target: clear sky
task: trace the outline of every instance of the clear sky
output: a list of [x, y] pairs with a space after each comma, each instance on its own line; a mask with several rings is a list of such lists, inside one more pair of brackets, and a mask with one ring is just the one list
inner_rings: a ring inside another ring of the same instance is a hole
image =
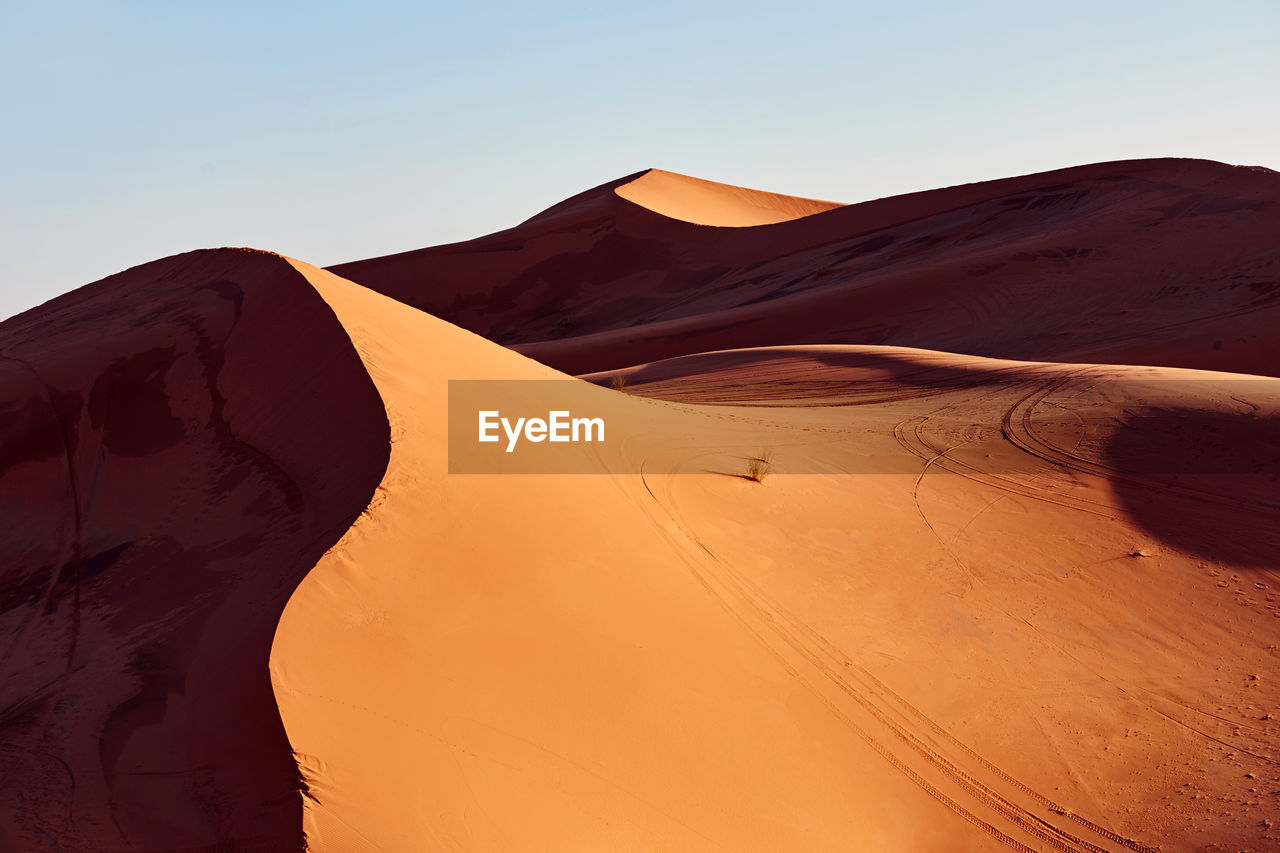
[[583, 189], [650, 166], [778, 192], [849, 201], [1130, 156], [1191, 156], [1280, 169], [1280, 0], [1017, 2], [598, 2], [380, 3], [296, 2], [2, 2], [0, 50], [0, 318], [137, 263], [195, 248], [233, 244], [271, 249], [321, 265], [464, 239], [499, 230]]

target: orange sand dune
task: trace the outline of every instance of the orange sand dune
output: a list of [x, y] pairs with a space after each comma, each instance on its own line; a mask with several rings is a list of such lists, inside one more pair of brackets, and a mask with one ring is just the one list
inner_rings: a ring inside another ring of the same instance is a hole
[[807, 199], [731, 186], [654, 169], [614, 189], [618, 196], [643, 207], [669, 217], [703, 225], [729, 227], [764, 225], [793, 220], [842, 206], [840, 203]]
[[[999, 362], [930, 352], [838, 347], [713, 354], [664, 372], [659, 364], [632, 374], [694, 380], [681, 405], [578, 384], [571, 405], [600, 412], [621, 432], [605, 449], [582, 449], [595, 476], [447, 474], [447, 380], [556, 378], [555, 372], [338, 277], [299, 264], [348, 330], [387, 406], [393, 429], [388, 471], [368, 512], [318, 564], [288, 603], [271, 654], [273, 685], [306, 781], [305, 830], [312, 851], [515, 850], [1193, 850], [1274, 844], [1280, 738], [1273, 678], [1277, 631], [1275, 477], [1246, 474], [1277, 467], [1250, 454], [1276, 434], [1280, 381], [1191, 371]], [[1254, 441], [1225, 449], [1204, 477], [1141, 451], [1186, 452], [1184, 442], [1241, 420]], [[776, 471], [759, 484], [740, 477], [746, 458], [770, 449]], [[821, 383], [752, 406], [752, 396], [800, 377]], [[1173, 411], [1182, 416], [1129, 423], [1129, 414]], [[707, 376], [706, 399], [738, 405], [690, 406]], [[1150, 499], [1190, 513], [1146, 512]]]
[[[1188, 159], [1106, 163], [841, 207], [648, 171], [579, 194], [496, 236], [323, 270], [272, 253], [227, 249], [178, 255], [104, 279], [0, 325], [0, 851], [23, 851], [686, 851], [1206, 851], [1280, 848], [1280, 685], [1280, 382], [1277, 378], [1279, 180], [1274, 173]], [[609, 427], [602, 443], [540, 445], [509, 458], [497, 444], [467, 446], [489, 388], [514, 405], [597, 415]]]
[[1179, 366], [1268, 375], [1280, 374], [1280, 257], [1280, 176], [1268, 170], [1196, 160], [1161, 159], [1106, 163], [906, 195], [821, 211], [815, 203], [770, 195], [768, 206], [802, 218], [745, 228], [710, 228], [679, 220], [745, 226], [758, 195], [656, 171], [626, 177], [576, 196], [513, 228], [471, 241], [335, 266], [332, 271], [571, 373], [605, 370], [697, 352], [752, 346], [834, 343], [910, 346], [1006, 358]]
[[186, 254], [139, 266], [74, 292], [0, 325], [0, 843], [2, 851], [282, 851], [302, 849], [299, 776], [271, 692], [266, 662], [277, 619], [295, 586], [365, 507], [386, 466], [388, 429], [383, 405], [342, 328], [303, 277], [282, 258], [268, 253], [228, 249]]

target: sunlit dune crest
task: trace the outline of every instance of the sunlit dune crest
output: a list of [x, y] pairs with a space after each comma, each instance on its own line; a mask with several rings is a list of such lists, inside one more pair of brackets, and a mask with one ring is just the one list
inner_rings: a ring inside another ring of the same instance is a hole
[[723, 184], [656, 169], [652, 169], [613, 190], [622, 198], [665, 216], [701, 225], [728, 227], [739, 227], [765, 225], [798, 219], [843, 206], [841, 203], [795, 197]]

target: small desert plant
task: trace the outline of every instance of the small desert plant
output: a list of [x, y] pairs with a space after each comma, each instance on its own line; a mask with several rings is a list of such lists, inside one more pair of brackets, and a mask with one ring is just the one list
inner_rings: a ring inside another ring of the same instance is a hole
[[611, 381], [610, 386], [613, 390], [625, 393], [627, 392], [628, 384], [627, 379], [623, 376], [614, 376]]
[[764, 478], [770, 473], [772, 465], [772, 458], [770, 450], [764, 449], [755, 456], [747, 458], [746, 471], [744, 475], [745, 479], [761, 484]]

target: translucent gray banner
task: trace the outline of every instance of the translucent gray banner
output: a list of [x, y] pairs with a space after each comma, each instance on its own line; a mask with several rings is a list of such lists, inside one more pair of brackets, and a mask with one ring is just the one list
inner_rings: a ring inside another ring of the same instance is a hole
[[449, 471], [453, 474], [720, 474], [750, 479], [793, 474], [918, 474], [922, 472], [1005, 475], [1070, 471], [1105, 477], [1248, 477], [1248, 490], [1273, 488], [1280, 478], [1280, 380], [1227, 378], [1184, 379], [1102, 379], [1043, 371], [1032, 375], [995, 372], [918, 384], [804, 381], [755, 383], [707, 380], [662, 383], [660, 387], [594, 384], [577, 380], [455, 380], [449, 382]]

